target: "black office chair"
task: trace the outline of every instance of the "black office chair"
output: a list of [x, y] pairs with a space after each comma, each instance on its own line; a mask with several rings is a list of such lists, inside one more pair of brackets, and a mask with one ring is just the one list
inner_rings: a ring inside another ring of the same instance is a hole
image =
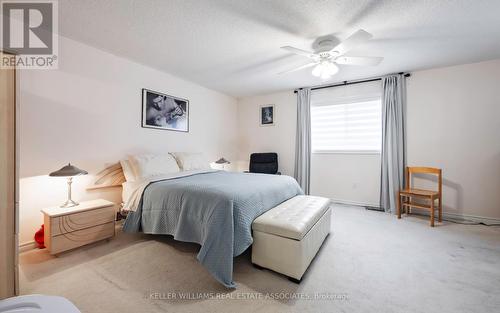
[[273, 174], [282, 175], [278, 170], [278, 157], [277, 153], [252, 153], [250, 156], [249, 173], [256, 173]]

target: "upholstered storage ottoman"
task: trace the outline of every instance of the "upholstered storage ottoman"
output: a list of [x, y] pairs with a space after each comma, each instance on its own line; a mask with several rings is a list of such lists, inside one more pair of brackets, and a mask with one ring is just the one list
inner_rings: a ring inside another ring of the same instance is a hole
[[331, 217], [330, 200], [326, 198], [300, 195], [290, 199], [263, 214], [253, 221], [252, 227], [253, 231], [252, 261], [255, 265], [273, 270], [300, 281], [306, 270], [320, 248], [324, 240], [329, 233]]

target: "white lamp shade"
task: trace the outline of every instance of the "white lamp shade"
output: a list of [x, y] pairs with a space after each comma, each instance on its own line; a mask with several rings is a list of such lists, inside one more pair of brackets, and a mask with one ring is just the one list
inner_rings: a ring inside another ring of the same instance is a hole
[[334, 63], [330, 62], [325, 65], [325, 69], [328, 73], [331, 76], [335, 75], [339, 70], [338, 66]]
[[338, 66], [332, 62], [328, 61], [324, 61], [317, 65], [316, 65], [312, 71], [312, 75], [316, 77], [320, 77], [323, 79], [328, 79], [332, 76], [336, 74], [339, 70]]
[[322, 72], [322, 66], [323, 65], [319, 64], [317, 65], [316, 65], [312, 71], [312, 75], [316, 77], [320, 77]]

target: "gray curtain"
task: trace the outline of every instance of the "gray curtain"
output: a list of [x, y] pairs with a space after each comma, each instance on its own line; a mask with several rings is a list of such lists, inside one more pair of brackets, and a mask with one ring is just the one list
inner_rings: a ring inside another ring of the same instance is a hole
[[311, 129], [310, 108], [311, 88], [305, 88], [297, 91], [297, 118], [296, 137], [295, 160], [294, 176], [297, 181], [307, 196], [310, 191], [310, 173], [311, 151]]
[[404, 171], [406, 163], [405, 130], [406, 90], [406, 84], [404, 75], [398, 74], [396, 75], [389, 75], [382, 78], [382, 139], [381, 162], [381, 179], [380, 202], [381, 207], [387, 212], [396, 213], [397, 203], [397, 191], [404, 186]]

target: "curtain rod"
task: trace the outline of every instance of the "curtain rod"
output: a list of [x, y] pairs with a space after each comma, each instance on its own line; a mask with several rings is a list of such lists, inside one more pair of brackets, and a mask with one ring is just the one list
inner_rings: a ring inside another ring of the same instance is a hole
[[[371, 78], [363, 80], [347, 81], [342, 81], [344, 82], [328, 85], [319, 86], [315, 87], [311, 87], [311, 90], [316, 90], [328, 88], [357, 84], [370, 82], [377, 81], [382, 79], [382, 77], [374, 77], [376, 78]], [[404, 74], [404, 77], [410, 77], [412, 73], [408, 73], [400, 72], [400, 75]], [[296, 92], [304, 88], [299, 88], [294, 90], [294, 93], [298, 93]]]

